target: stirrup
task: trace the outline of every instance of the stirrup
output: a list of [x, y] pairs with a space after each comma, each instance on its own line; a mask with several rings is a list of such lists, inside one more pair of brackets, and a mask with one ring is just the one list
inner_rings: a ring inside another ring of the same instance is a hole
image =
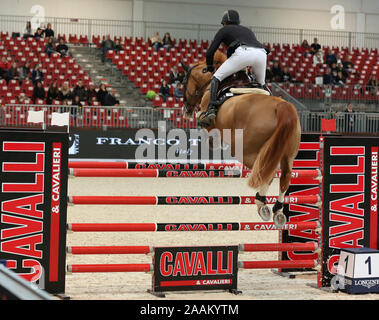
[[[207, 127], [212, 123], [210, 122], [216, 118], [216, 110], [212, 108], [212, 109], [206, 111], [201, 113], [199, 117], [198, 124], [199, 126], [203, 127]], [[212, 110], [215, 112], [210, 112]]]

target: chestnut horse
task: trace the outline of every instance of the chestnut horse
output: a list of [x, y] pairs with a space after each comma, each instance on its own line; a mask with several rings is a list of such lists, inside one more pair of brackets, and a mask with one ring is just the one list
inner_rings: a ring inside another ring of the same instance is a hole
[[[224, 136], [223, 142], [230, 145], [232, 155], [235, 156], [235, 135], [232, 130], [243, 129], [243, 156], [238, 160], [251, 170], [248, 179], [248, 186], [258, 190], [256, 196], [258, 197], [257, 206], [258, 213], [264, 221], [271, 220], [271, 209], [265, 204], [265, 196], [279, 166], [281, 170], [278, 201], [273, 208], [273, 221], [277, 227], [282, 227], [286, 222], [286, 218], [282, 212], [284, 196], [290, 184], [293, 161], [297, 154], [300, 143], [301, 129], [299, 119], [295, 107], [281, 98], [261, 94], [247, 93], [249, 94], [235, 95], [227, 100], [219, 107], [216, 119], [212, 122], [211, 126], [206, 128], [208, 132], [212, 129], [218, 129], [222, 140], [222, 129], [229, 129], [230, 137]], [[192, 117], [194, 110], [200, 105], [200, 113], [206, 111], [209, 101], [209, 85], [212, 73], [205, 71], [206, 63], [204, 61], [191, 67], [182, 63], [186, 75], [184, 81], [184, 96], [183, 113], [186, 118]], [[218, 50], [214, 57], [215, 70], [226, 60], [226, 56]]]

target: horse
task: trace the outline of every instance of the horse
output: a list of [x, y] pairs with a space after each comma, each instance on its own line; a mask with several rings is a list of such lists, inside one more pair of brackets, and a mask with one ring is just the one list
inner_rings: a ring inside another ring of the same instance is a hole
[[[208, 132], [215, 128], [219, 130], [222, 142], [230, 145], [232, 155], [235, 156], [235, 130], [243, 129], [243, 154], [241, 159], [237, 158], [241, 163], [250, 169], [248, 184], [252, 189], [257, 189], [256, 200], [258, 214], [265, 221], [272, 220], [277, 227], [283, 227], [287, 221], [283, 211], [284, 196], [290, 184], [293, 162], [298, 152], [301, 135], [301, 128], [296, 108], [290, 103], [278, 97], [254, 93], [235, 95], [225, 101], [219, 106], [216, 119], [212, 120], [211, 126], [205, 128]], [[192, 118], [195, 109], [200, 107], [197, 117], [206, 110], [209, 102], [209, 84], [213, 73], [206, 72], [206, 61], [202, 61], [190, 67], [182, 62], [183, 69], [186, 73], [184, 80], [184, 95], [182, 112], [185, 118]], [[265, 196], [280, 165], [281, 171], [278, 200], [271, 209], [267, 206]], [[226, 56], [220, 51], [216, 51], [214, 58], [215, 71], [226, 60]], [[229, 129], [230, 134], [223, 137], [222, 133], [223, 129]]]

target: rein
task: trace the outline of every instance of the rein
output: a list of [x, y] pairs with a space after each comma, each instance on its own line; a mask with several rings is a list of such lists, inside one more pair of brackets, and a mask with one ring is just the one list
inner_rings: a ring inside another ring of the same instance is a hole
[[[182, 101], [187, 102], [186, 94], [188, 81], [191, 73], [193, 69], [199, 66], [201, 64], [196, 64], [198, 65], [195, 65], [189, 69], [184, 79], [184, 81], [183, 88], [184, 86], [183, 95], [184, 100]], [[204, 89], [209, 85], [210, 81], [210, 80], [208, 81], [198, 89], [195, 92], [195, 97], [198, 97], [203, 94]], [[198, 83], [195, 78], [194, 80], [198, 85]]]

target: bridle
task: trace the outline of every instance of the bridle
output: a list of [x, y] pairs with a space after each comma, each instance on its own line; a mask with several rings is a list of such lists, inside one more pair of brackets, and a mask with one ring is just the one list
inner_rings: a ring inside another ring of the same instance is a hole
[[[187, 90], [188, 81], [190, 77], [192, 70], [200, 65], [201, 64], [197, 64], [189, 68], [183, 80], [183, 107], [185, 112], [187, 113], [191, 113], [195, 107], [197, 105], [190, 105], [188, 104], [186, 92]], [[204, 93], [205, 88], [209, 85], [210, 81], [211, 80], [209, 80], [198, 89], [195, 92], [194, 97], [197, 99], [202, 97]], [[192, 107], [190, 111], [188, 107]], [[194, 81], [198, 83], [194, 78]]]

